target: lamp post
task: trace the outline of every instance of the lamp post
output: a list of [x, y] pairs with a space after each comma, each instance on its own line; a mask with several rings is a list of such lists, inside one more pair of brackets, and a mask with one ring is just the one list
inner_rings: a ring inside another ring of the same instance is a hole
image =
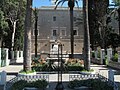
[[58, 80], [55, 90], [64, 90], [64, 87], [62, 83], [62, 44], [60, 43], [58, 43]]

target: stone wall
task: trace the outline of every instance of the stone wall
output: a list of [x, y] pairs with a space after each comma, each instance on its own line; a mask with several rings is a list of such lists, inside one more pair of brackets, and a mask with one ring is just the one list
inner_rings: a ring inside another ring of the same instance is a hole
[[[67, 51], [69, 53], [71, 52], [70, 39], [70, 20], [69, 9], [67, 8], [59, 8], [56, 10], [54, 10], [54, 7], [41, 7], [40, 9], [39, 7], [38, 16], [38, 53], [43, 52], [49, 52], [51, 50], [52, 44], [54, 44], [56, 40], [61, 42], [63, 46], [63, 51]], [[82, 23], [78, 24], [80, 25], [74, 24], [78, 21], [77, 18], [82, 18], [82, 9], [79, 9], [75, 8], [74, 13], [74, 22], [73, 29], [77, 31], [75, 36], [74, 34], [74, 53], [82, 53], [83, 43], [83, 25]], [[34, 33], [34, 29], [33, 27], [32, 34], [32, 53], [36, 52], [35, 51], [34, 48], [35, 48], [35, 44], [34, 42], [35, 38]], [[56, 36], [53, 36], [53, 30], [56, 30]], [[62, 30], [64, 30], [64, 36]], [[83, 22], [82, 20], [78, 22]], [[55, 21], [54, 19], [55, 17]]]

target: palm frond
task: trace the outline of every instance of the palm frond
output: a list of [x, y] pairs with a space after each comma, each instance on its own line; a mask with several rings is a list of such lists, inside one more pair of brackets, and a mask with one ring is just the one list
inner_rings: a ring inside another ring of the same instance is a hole
[[[55, 3], [56, 4], [55, 9], [57, 8], [60, 3], [62, 3], [61, 6], [67, 1], [69, 2], [71, 0], [56, 0]], [[75, 2], [78, 8], [79, 8], [79, 6], [78, 1], [81, 1], [79, 0], [74, 0], [74, 4]]]
[[79, 8], [78, 2], [79, 1], [75, 0], [75, 2], [78, 8]]
[[62, 2], [61, 6], [67, 1], [69, 0], [62, 0]]
[[[62, 1], [63, 0], [59, 1], [56, 5], [54, 9], [56, 10], [56, 9], [61, 2], [64, 2]], [[58, 1], [59, 0], [57, 0], [57, 1]]]

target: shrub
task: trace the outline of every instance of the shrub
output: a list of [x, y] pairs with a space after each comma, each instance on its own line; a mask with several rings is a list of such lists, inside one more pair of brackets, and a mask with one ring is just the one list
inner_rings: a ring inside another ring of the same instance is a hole
[[18, 82], [14, 83], [10, 89], [11, 90], [23, 90], [23, 88], [28, 87], [34, 87], [40, 89], [45, 89], [47, 87], [48, 83], [47, 81], [43, 79], [44, 80], [39, 80], [31, 82], [28, 82], [24, 80], [16, 81]]
[[15, 82], [10, 89], [11, 90], [21, 90], [27, 85], [27, 81], [23, 80], [22, 80]]
[[83, 67], [79, 65], [68, 65], [67, 67], [67, 71], [82, 71], [83, 69]]
[[90, 88], [91, 86], [92, 90], [113, 90], [115, 89], [111, 86], [109, 86], [107, 82], [99, 80], [100, 79], [88, 79], [86, 80], [74, 80], [69, 82], [68, 87], [72, 89], [74, 89], [76, 87], [86, 86], [86, 87]]
[[112, 60], [116, 62], [118, 62], [118, 53], [115, 53]]
[[36, 88], [43, 89], [47, 87], [48, 83], [47, 81], [43, 79], [44, 80], [36, 80], [38, 81], [34, 82], [34, 85]]

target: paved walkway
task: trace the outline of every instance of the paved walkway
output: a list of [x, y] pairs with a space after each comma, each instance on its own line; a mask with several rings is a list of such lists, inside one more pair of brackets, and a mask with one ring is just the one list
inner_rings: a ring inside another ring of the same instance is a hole
[[[19, 63], [18, 63], [14, 65], [10, 65], [5, 67], [0, 67], [0, 72], [5, 71], [7, 72], [7, 81], [13, 78], [13, 76], [14, 78], [16, 74], [17, 75], [19, 71], [23, 69], [23, 65]], [[95, 65], [91, 65], [91, 69], [94, 69], [95, 73], [98, 73], [108, 78], [108, 70], [109, 70], [112, 68], [109, 68], [104, 65], [97, 65], [93, 64]], [[50, 74], [49, 81], [54, 83], [50, 83], [55, 87], [51, 87], [51, 88], [55, 88], [56, 84], [55, 86], [56, 83], [54, 82], [57, 82], [57, 74]], [[113, 69], [115, 72], [114, 78], [115, 82], [120, 83], [120, 71], [116, 70]], [[64, 82], [69, 81], [69, 74], [63, 74], [63, 77], [62, 78]], [[48, 89], [51, 90], [55, 90], [53, 89]], [[68, 88], [67, 90], [69, 90]]]

